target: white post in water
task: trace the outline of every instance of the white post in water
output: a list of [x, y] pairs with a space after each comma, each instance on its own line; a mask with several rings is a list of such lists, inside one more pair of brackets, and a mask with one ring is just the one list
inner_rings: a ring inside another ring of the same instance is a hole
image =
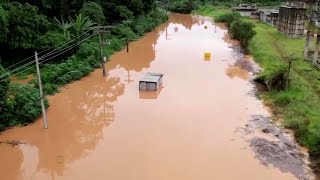
[[47, 119], [46, 113], [45, 109], [43, 92], [42, 87], [41, 77], [40, 73], [39, 64], [38, 56], [37, 52], [35, 52], [35, 56], [36, 66], [38, 79], [39, 89], [40, 99], [42, 111], [43, 119], [43, 126], [46, 130], [48, 128]]

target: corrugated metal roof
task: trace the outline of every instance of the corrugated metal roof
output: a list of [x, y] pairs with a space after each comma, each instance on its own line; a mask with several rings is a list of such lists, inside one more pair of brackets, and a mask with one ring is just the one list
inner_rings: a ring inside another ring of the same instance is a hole
[[159, 82], [159, 81], [163, 76], [163, 74], [159, 73], [146, 73], [145, 76], [139, 81], [148, 82]]

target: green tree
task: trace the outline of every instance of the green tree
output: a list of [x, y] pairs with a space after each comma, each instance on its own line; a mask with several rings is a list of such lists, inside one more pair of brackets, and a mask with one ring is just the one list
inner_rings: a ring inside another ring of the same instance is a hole
[[51, 32], [48, 32], [44, 35], [39, 37], [34, 43], [34, 48], [38, 50], [52, 48], [52, 47], [57, 48], [58, 48], [58, 46], [68, 41], [67, 37], [60, 33], [56, 32], [49, 31]]
[[65, 36], [68, 41], [70, 38], [70, 33], [69, 31], [72, 26], [72, 23], [69, 22], [64, 20], [62, 16], [61, 19], [61, 21], [59, 21], [55, 16], [54, 20], [56, 24], [56, 26], [62, 31], [64, 38]]
[[[10, 82], [10, 80], [8, 72], [6, 72], [4, 68], [0, 65], [0, 103], [3, 99], [2, 98], [6, 95]], [[0, 105], [1, 107], [1, 102]]]
[[121, 21], [122, 20], [129, 20], [134, 18], [133, 13], [133, 12], [129, 10], [126, 6], [116, 6], [116, 12], [118, 15]]
[[256, 33], [253, 29], [255, 26], [253, 23], [244, 21], [243, 20], [239, 20], [234, 22], [231, 24], [230, 32], [233, 38], [238, 39], [240, 42], [242, 46], [242, 47], [246, 49], [249, 45], [250, 40], [251, 40]]
[[8, 15], [7, 11], [3, 9], [1, 5], [0, 6], [0, 42], [6, 42], [8, 33], [9, 32], [9, 28]]
[[38, 14], [38, 8], [29, 4], [25, 4], [23, 5], [14, 1], [13, 3], [6, 3], [2, 6], [8, 13], [9, 30], [8, 37], [10, 42], [13, 47], [16, 47], [16, 42], [18, 42], [20, 48], [22, 42], [28, 43], [26, 44], [31, 47], [35, 39], [40, 35], [45, 34], [48, 29], [50, 24], [46, 17]]
[[215, 19], [216, 22], [222, 22], [226, 23], [226, 24], [229, 28], [233, 22], [238, 21], [240, 20], [241, 16], [239, 12], [230, 12], [222, 14]]
[[[39, 99], [39, 91], [36, 87], [31, 84], [21, 84], [19, 85], [13, 85], [11, 89], [12, 93], [9, 99], [9, 101], [13, 102], [10, 108], [7, 108], [13, 111], [9, 114], [11, 115], [10, 119], [7, 119], [7, 126], [13, 126], [18, 124], [22, 124], [31, 122], [41, 114], [41, 107]], [[45, 99], [45, 104], [48, 108], [48, 102], [46, 98]]]
[[130, 0], [130, 2], [128, 6], [129, 10], [130, 10], [136, 15], [138, 15], [142, 13], [143, 11], [143, 5], [141, 0]]
[[151, 12], [149, 11], [153, 10], [153, 7], [154, 9], [156, 4], [154, 3], [157, 1], [153, 0], [144, 0], [143, 3], [143, 11], [146, 13]]
[[4, 119], [4, 112], [6, 108], [7, 104], [7, 98], [10, 81], [9, 75], [1, 65], [0, 66], [0, 131], [4, 130], [5, 127], [3, 117]]
[[94, 2], [90, 1], [91, 2], [84, 3], [82, 8], [80, 12], [82, 14], [85, 16], [87, 16], [95, 23], [99, 24], [103, 24], [105, 17], [103, 13], [102, 7], [98, 4]]

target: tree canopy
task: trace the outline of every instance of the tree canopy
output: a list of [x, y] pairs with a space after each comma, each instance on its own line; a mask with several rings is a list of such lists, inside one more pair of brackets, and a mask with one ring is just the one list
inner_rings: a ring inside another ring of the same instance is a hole
[[80, 11], [84, 16], [88, 16], [94, 23], [100, 24], [104, 23], [105, 17], [103, 13], [102, 7], [98, 4], [94, 2], [90, 1], [91, 2], [84, 3], [82, 9]]

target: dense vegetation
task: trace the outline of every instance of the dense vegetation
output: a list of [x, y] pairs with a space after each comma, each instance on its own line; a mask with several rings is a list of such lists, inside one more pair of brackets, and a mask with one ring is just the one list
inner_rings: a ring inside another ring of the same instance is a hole
[[[135, 40], [144, 33], [152, 30], [154, 27], [167, 19], [164, 12], [158, 9], [154, 0], [113, 0], [85, 1], [81, 0], [69, 1], [63, 0], [58, 2], [53, 0], [45, 1], [36, 0], [32, 1], [21, 0], [15, 1], [8, 0], [0, 3], [0, 55], [1, 59], [0, 63], [0, 130], [19, 124], [26, 124], [32, 121], [41, 114], [40, 101], [35, 72], [33, 56], [22, 64], [15, 65], [15, 63], [20, 61], [25, 58], [33, 55], [34, 51], [38, 51], [40, 59], [43, 85], [45, 94], [51, 94], [57, 91], [58, 86], [63, 85], [73, 80], [77, 80], [93, 71], [93, 69], [99, 67], [101, 60], [99, 39], [96, 31], [93, 27], [101, 25], [112, 26], [109, 33], [104, 34], [103, 39], [107, 39], [110, 44], [103, 49], [103, 53], [107, 58], [113, 53], [122, 49], [127, 40]], [[11, 81], [13, 76], [24, 70], [28, 70], [18, 75], [26, 75], [31, 74], [32, 80], [25, 84], [16, 84]], [[23, 67], [20, 66], [30, 62], [31, 63]], [[48, 106], [47, 99], [45, 104]]]
[[[273, 109], [275, 116], [284, 120], [285, 127], [293, 129], [295, 133], [297, 140], [302, 144], [310, 149], [310, 156], [317, 173], [319, 173], [320, 165], [320, 113], [319, 109], [320, 99], [320, 71], [312, 65], [311, 60], [303, 58], [304, 39], [290, 39], [276, 30], [276, 28], [266, 24], [246, 19], [245, 21], [253, 22], [255, 26], [254, 30], [256, 34], [249, 43], [249, 50], [256, 60], [265, 70], [256, 78], [265, 82], [270, 85], [270, 92], [261, 93], [261, 96]], [[204, 15], [210, 15], [216, 18], [231, 10], [224, 7], [217, 7], [205, 6], [195, 12]], [[289, 59], [293, 60], [292, 69], [290, 73], [290, 82], [289, 87], [286, 91], [282, 81], [287, 74], [288, 64]], [[276, 86], [271, 84], [282, 84], [282, 87]]]
[[255, 4], [259, 6], [272, 6], [277, 5], [285, 1], [283, 0], [160, 0], [160, 4], [161, 3], [163, 7], [168, 7], [169, 10], [172, 11], [180, 13], [187, 13], [185, 14], [191, 13], [191, 11], [198, 9], [201, 5], [208, 4], [210, 4], [216, 6], [225, 6], [229, 7], [237, 5], [241, 3], [251, 3]]
[[218, 15], [215, 20], [217, 22], [222, 22], [226, 23], [226, 24], [229, 29], [229, 33], [231, 34], [232, 38], [239, 40], [241, 45], [246, 51], [247, 53], [247, 49], [249, 45], [250, 40], [254, 37], [255, 33], [256, 32], [252, 29], [256, 26], [253, 23], [243, 20], [238, 12], [228, 12], [226, 13]]

